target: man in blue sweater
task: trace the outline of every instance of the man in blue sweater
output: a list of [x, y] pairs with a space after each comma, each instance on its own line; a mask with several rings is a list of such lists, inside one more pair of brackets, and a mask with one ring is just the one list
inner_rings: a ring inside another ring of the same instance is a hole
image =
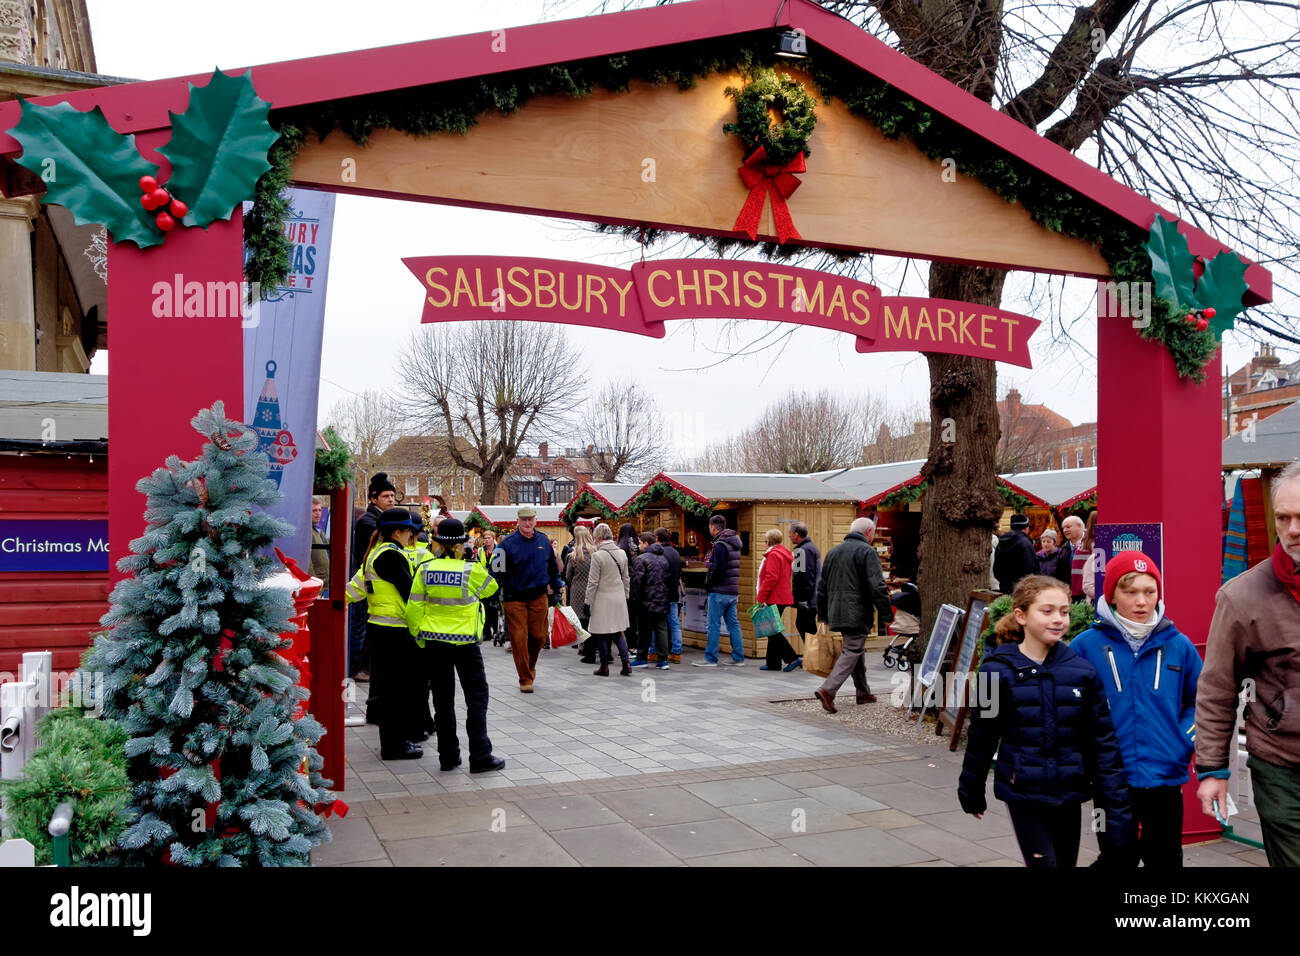
[[536, 530], [536, 510], [529, 505], [518, 509], [516, 530], [503, 539], [492, 554], [490, 569], [501, 585], [503, 605], [521, 692], [532, 693], [539, 653], [547, 637], [548, 593], [557, 602], [563, 586], [553, 548], [546, 535]]

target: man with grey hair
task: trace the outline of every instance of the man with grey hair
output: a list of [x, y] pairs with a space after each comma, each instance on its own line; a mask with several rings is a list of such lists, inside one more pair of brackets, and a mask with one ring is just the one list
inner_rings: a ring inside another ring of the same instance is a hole
[[879, 557], [872, 544], [876, 522], [862, 516], [852, 522], [849, 535], [825, 557], [816, 597], [818, 617], [843, 636], [843, 649], [830, 674], [814, 694], [828, 713], [836, 713], [834, 698], [841, 685], [851, 674], [855, 687], [858, 705], [877, 701], [867, 682], [864, 655], [866, 639], [873, 626], [873, 605], [881, 628], [894, 619]]
[[801, 639], [817, 631], [816, 609], [817, 586], [821, 568], [821, 558], [820, 551], [810, 537], [807, 526], [802, 521], [793, 521], [790, 526], [793, 558], [792, 567], [792, 594], [796, 609], [795, 625]]
[[1231, 580], [1219, 590], [1196, 695], [1195, 744], [1198, 796], [1206, 813], [1225, 817], [1230, 749], [1237, 747], [1235, 730], [1239, 692], [1246, 690], [1244, 720], [1253, 798], [1259, 817], [1269, 866], [1300, 867], [1300, 462], [1293, 462], [1272, 482], [1271, 497], [1278, 538], [1272, 557]]

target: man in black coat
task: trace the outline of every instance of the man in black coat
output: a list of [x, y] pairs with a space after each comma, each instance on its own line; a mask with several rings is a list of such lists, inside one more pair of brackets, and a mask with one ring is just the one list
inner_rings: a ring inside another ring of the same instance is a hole
[[894, 618], [879, 558], [871, 542], [874, 536], [875, 522], [863, 516], [854, 520], [845, 539], [826, 556], [818, 586], [816, 599], [818, 617], [843, 636], [843, 648], [829, 675], [814, 694], [828, 713], [836, 713], [834, 698], [841, 685], [851, 674], [855, 687], [858, 705], [877, 701], [867, 682], [864, 656], [866, 639], [873, 626], [873, 609], [882, 628]]
[[999, 542], [995, 552], [993, 571], [1002, 593], [1009, 594], [1013, 592], [1016, 585], [1023, 577], [1039, 573], [1039, 565], [1033, 544], [1025, 530], [1029, 524], [1029, 518], [1023, 514], [1014, 514], [1011, 519], [1011, 531], [999, 536]]
[[680, 580], [682, 562], [680, 554], [672, 543], [672, 533], [664, 528], [658, 528], [655, 533], [656, 541], [662, 548], [669, 567], [669, 575], [667, 584], [669, 605], [668, 620], [670, 643], [670, 662], [679, 663], [682, 644], [682, 633], [680, 621], [680, 606], [682, 599]]
[[795, 520], [790, 527], [790, 537], [793, 547], [792, 580], [792, 594], [796, 609], [796, 628], [801, 638], [817, 631], [817, 586], [821, 568], [821, 558], [819, 550], [808, 536], [808, 529], [804, 523]]
[[[353, 533], [349, 575], [354, 575], [363, 562], [372, 536], [378, 526], [378, 519], [382, 512], [396, 505], [395, 488], [386, 473], [379, 472], [370, 479], [368, 491], [369, 504], [366, 510], [355, 518]], [[364, 602], [356, 602], [349, 607], [349, 676], [365, 682], [370, 679], [365, 663], [365, 627], [367, 614]]]
[[668, 621], [670, 566], [663, 549], [652, 532], [642, 532], [639, 537], [642, 549], [630, 568], [630, 597], [639, 617], [636, 659], [630, 666], [646, 666], [652, 635], [656, 643], [657, 669], [669, 669], [670, 643]]

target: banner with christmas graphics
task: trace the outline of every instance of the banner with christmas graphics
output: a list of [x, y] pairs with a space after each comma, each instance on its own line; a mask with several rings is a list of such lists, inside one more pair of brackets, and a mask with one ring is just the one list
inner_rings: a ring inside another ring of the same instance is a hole
[[245, 302], [244, 333], [245, 404], [249, 424], [259, 435], [259, 448], [270, 454], [272, 465], [269, 477], [278, 482], [285, 499], [268, 512], [293, 524], [296, 534], [276, 541], [276, 546], [304, 569], [310, 568], [312, 494], [318, 394], [328, 268], [336, 194], [295, 188], [287, 191], [290, 208], [283, 226], [291, 245], [291, 271], [284, 283], [250, 306]]

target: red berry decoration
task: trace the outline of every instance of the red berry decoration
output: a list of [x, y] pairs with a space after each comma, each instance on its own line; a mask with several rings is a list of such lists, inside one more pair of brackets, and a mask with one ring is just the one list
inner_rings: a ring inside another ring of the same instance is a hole
[[1196, 327], [1197, 331], [1204, 331], [1208, 328], [1209, 324], [1208, 320], [1205, 318], [1201, 318], [1196, 321]]
[[1193, 324], [1196, 318], [1194, 314], [1189, 312], [1184, 319], [1187, 324]]
[[157, 215], [156, 221], [158, 228], [165, 232], [171, 231], [175, 225], [175, 220], [167, 212], [162, 212]]
[[152, 200], [150, 194], [146, 193], [141, 198], [141, 203], [144, 209], [152, 211], [157, 206]]
[[157, 188], [149, 193], [149, 197], [155, 204], [155, 206], [160, 206], [165, 204], [169, 201], [170, 197], [166, 189], [161, 188]]
[[1211, 307], [1203, 310], [1202, 314], [1208, 319], [1213, 319], [1216, 314], [1216, 310]]
[[148, 193], [158, 188], [158, 183], [155, 177], [146, 175], [140, 178], [139, 185], [143, 192]]
[[178, 219], [182, 218], [188, 213], [188, 206], [183, 202], [177, 199], [172, 199], [169, 208], [171, 214]]

